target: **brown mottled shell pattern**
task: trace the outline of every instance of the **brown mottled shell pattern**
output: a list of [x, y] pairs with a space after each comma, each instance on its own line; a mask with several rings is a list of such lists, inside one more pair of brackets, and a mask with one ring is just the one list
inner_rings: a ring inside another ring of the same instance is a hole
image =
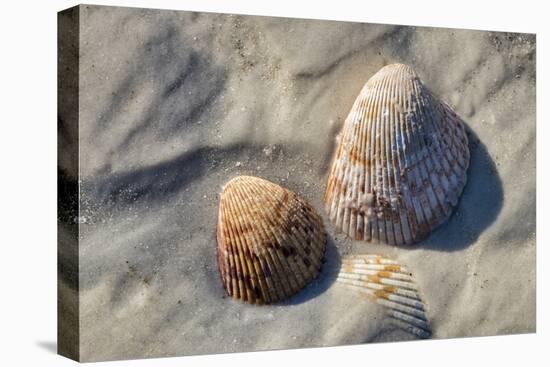
[[325, 250], [326, 236], [321, 218], [308, 203], [294, 193], [280, 186], [260, 178], [245, 176], [240, 176], [231, 180], [224, 186], [220, 199], [217, 232], [218, 265], [223, 285], [227, 294], [234, 298], [257, 304], [278, 302], [292, 296], [303, 288], [317, 276], [321, 267]]
[[447, 104], [441, 102], [428, 91], [412, 68], [401, 64], [392, 64], [383, 68], [365, 84], [344, 123], [330, 173], [324, 199], [327, 212], [335, 226], [351, 237], [360, 240], [380, 242], [395, 245], [410, 244], [422, 239], [450, 216], [459, 199], [466, 182], [466, 173], [469, 163], [468, 141], [463, 122]]

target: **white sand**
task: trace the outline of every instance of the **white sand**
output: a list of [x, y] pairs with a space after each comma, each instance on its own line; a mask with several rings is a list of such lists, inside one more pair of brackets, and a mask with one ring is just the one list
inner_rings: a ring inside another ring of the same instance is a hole
[[[333, 282], [341, 254], [352, 252], [381, 253], [399, 260], [413, 270], [427, 306], [434, 338], [442, 338], [535, 332], [535, 42], [529, 35], [254, 17], [227, 16], [114, 8], [83, 7], [81, 12], [80, 117], [82, 193], [81, 261], [81, 359], [90, 360], [134, 358], [318, 346], [411, 339], [410, 335], [389, 327], [380, 308]], [[335, 137], [361, 87], [381, 66], [395, 61], [412, 65], [435, 95], [450, 103], [471, 129], [471, 166], [465, 191], [454, 217], [425, 241], [407, 249], [351, 241], [335, 233], [333, 227], [325, 220], [330, 238], [325, 266], [319, 280], [285, 304], [261, 307], [247, 305], [225, 297], [216, 267], [215, 232], [218, 196], [222, 183], [239, 174], [257, 175], [297, 191], [324, 215], [322, 199]]]

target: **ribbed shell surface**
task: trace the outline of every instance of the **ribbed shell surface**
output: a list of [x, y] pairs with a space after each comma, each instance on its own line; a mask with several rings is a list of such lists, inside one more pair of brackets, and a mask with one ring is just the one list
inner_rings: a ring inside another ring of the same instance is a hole
[[220, 197], [217, 234], [218, 265], [223, 285], [227, 294], [234, 298], [257, 304], [278, 302], [297, 293], [317, 276], [320, 270], [325, 250], [326, 236], [322, 220], [310, 205], [294, 193], [280, 186], [260, 178], [244, 176], [239, 176], [228, 182], [224, 187]]
[[463, 122], [451, 108], [431, 94], [411, 67], [401, 64], [392, 64], [383, 68], [365, 84], [345, 121], [334, 157], [325, 194], [325, 206], [331, 220], [337, 227], [354, 239], [400, 245], [413, 243], [425, 237], [436, 227], [447, 219], [456, 205], [466, 182], [466, 173], [469, 163], [468, 141]]
[[364, 254], [366, 255], [347, 255], [342, 257], [342, 267], [338, 275], [337, 281], [365, 296], [385, 308], [390, 321], [395, 325], [421, 338], [427, 338], [431, 336], [431, 332], [426, 311], [426, 307], [420, 296], [417, 286], [412, 275], [405, 266], [400, 265], [397, 261], [378, 255]]

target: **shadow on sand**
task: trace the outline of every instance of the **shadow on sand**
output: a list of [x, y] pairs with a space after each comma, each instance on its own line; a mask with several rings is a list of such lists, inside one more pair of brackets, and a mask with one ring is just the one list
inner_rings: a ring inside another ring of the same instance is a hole
[[37, 340], [36, 345], [45, 350], [51, 353], [56, 354], [57, 354], [57, 342], [55, 341], [38, 341]]

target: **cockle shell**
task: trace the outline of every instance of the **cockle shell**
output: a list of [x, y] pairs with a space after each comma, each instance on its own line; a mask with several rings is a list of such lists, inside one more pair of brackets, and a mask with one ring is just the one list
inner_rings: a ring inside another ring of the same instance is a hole
[[321, 218], [310, 205], [296, 194], [280, 186], [260, 178], [245, 176], [239, 176], [229, 181], [224, 187], [220, 198], [217, 231], [217, 243], [218, 265], [223, 285], [227, 294], [234, 298], [258, 304], [277, 302], [292, 296], [303, 288], [317, 276], [322, 264], [326, 242], [326, 235]]
[[330, 219], [336, 226], [352, 238], [398, 245], [413, 243], [425, 237], [436, 227], [448, 219], [457, 203], [466, 182], [466, 173], [469, 163], [468, 141], [463, 122], [448, 105], [438, 100], [422, 83], [411, 67], [401, 64], [392, 64], [384, 67], [365, 84], [345, 121], [330, 173], [324, 200]]
[[336, 281], [353, 289], [386, 308], [390, 320], [397, 326], [421, 338], [427, 338], [431, 336], [431, 332], [426, 313], [426, 307], [421, 299], [411, 273], [406, 268], [395, 261], [378, 255], [347, 255], [342, 257], [342, 266]]

